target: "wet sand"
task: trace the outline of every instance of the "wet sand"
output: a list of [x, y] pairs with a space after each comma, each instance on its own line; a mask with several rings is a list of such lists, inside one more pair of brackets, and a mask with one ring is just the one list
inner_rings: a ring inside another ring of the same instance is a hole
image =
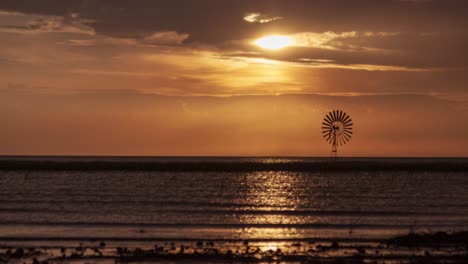
[[380, 241], [254, 241], [243, 240], [191, 241], [155, 241], [137, 246], [127, 247], [119, 246], [117, 242], [95, 241], [83, 241], [73, 246], [69, 244], [65, 246], [15, 247], [11, 241], [9, 246], [0, 247], [0, 263], [141, 263], [171, 263], [175, 262], [188, 263], [329, 263], [468, 263], [468, 232], [448, 233], [439, 232], [432, 234], [411, 234]]

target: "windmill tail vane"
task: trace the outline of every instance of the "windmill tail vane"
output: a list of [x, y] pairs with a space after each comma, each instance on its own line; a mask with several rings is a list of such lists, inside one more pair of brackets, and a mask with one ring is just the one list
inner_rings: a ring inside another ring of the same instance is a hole
[[331, 155], [333, 160], [337, 157], [338, 147], [344, 145], [351, 139], [353, 132], [352, 130], [353, 122], [350, 116], [346, 112], [339, 110], [333, 110], [327, 114], [323, 120], [322, 125], [322, 134], [325, 139], [328, 143], [332, 145]]

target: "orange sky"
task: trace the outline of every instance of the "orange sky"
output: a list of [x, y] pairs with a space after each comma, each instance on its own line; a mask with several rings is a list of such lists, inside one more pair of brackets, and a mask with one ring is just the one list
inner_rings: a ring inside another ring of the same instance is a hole
[[[222, 1], [212, 0], [190, 1], [57, 1], [7, 1], [0, 2], [0, 119], [3, 125], [0, 140], [0, 155], [257, 155], [328, 156], [331, 148], [321, 135], [321, 121], [328, 110], [341, 109], [351, 114], [355, 124], [352, 141], [339, 151], [343, 156], [468, 156], [468, 95], [467, 88], [468, 4], [464, 1], [397, 0], [313, 1], [304, 0]], [[255, 44], [258, 39], [272, 34], [290, 39], [287, 46], [276, 51]]]

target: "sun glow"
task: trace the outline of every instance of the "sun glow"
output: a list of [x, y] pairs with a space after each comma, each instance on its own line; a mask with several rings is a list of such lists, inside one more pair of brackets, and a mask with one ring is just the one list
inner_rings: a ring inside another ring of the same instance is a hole
[[288, 46], [290, 46], [294, 43], [290, 37], [277, 35], [270, 35], [272, 36], [267, 36], [259, 39], [254, 42], [254, 44], [266, 49], [275, 50], [281, 49]]

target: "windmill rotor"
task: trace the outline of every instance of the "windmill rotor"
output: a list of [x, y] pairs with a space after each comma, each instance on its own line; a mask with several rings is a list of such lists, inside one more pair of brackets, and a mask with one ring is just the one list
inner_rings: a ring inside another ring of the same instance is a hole
[[332, 145], [332, 158], [336, 158], [338, 146], [342, 146], [346, 144], [351, 138], [353, 134], [353, 122], [350, 116], [346, 112], [339, 110], [333, 110], [327, 114], [324, 118], [322, 122], [322, 134], [325, 139], [328, 143]]

